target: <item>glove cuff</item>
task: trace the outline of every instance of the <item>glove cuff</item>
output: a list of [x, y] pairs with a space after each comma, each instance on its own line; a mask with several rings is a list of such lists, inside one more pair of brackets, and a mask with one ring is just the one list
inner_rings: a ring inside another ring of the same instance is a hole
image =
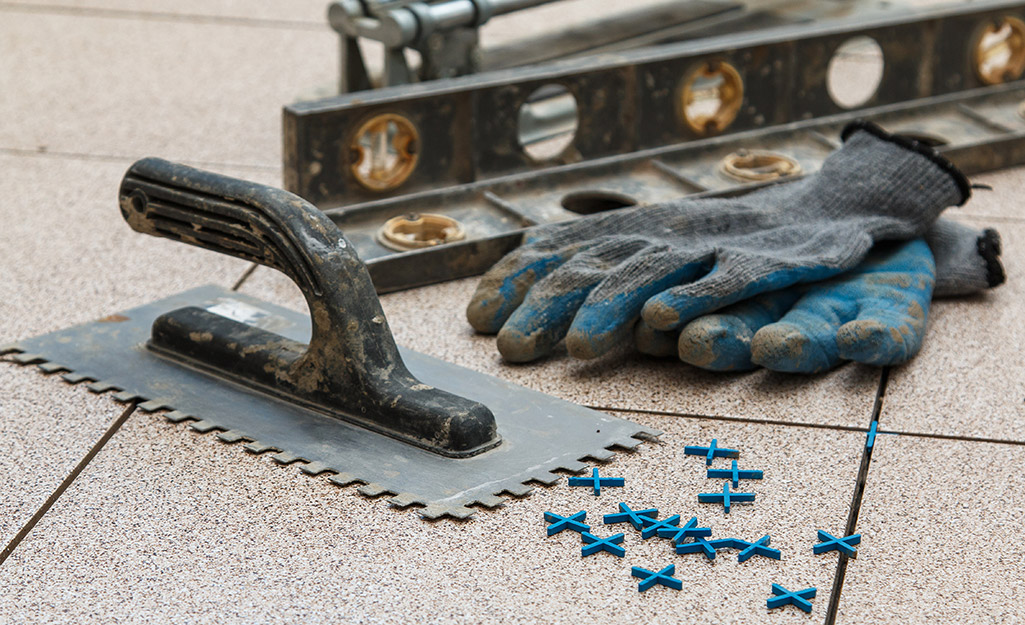
[[866, 120], [856, 120], [847, 124], [842, 131], [841, 138], [845, 143], [856, 131], [864, 131], [880, 139], [917, 153], [925, 157], [950, 176], [960, 193], [961, 199], [956, 205], [961, 207], [971, 196], [971, 184], [966, 175], [952, 162], [940, 154], [931, 146], [906, 136], [890, 133], [874, 123]]

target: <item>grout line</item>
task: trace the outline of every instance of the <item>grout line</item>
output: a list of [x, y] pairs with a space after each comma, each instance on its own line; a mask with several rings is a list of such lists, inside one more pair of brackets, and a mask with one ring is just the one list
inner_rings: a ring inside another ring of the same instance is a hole
[[[51, 151], [47, 149], [36, 149], [0, 147], [0, 155], [23, 157], [36, 157], [120, 163], [125, 162], [135, 162], [140, 156], [83, 153], [62, 151]], [[200, 167], [223, 167], [264, 171], [280, 171], [280, 166], [267, 164], [247, 164], [211, 161], [198, 161], [188, 160], [190, 164]]]
[[[843, 536], [849, 536], [855, 533], [856, 528], [871, 462], [873, 447], [867, 445], [862, 448], [862, 458], [851, 504], [849, 515]], [[846, 573], [849, 557], [840, 552], [824, 625], [835, 625], [841, 595]], [[869, 431], [873, 424], [878, 424], [888, 383], [890, 367], [883, 367], [870, 421]]]
[[167, 12], [91, 7], [80, 7], [60, 5], [36, 5], [19, 2], [0, 2], [0, 10], [77, 16], [158, 21], [187, 22], [205, 24], [220, 24], [238, 26], [303, 30], [323, 30], [329, 28], [326, 18], [323, 22], [248, 17], [189, 14], [179, 14]]
[[921, 432], [909, 432], [897, 430], [878, 430], [877, 434], [886, 434], [934, 439], [996, 444], [1002, 444], [1020, 446], [1025, 446], [1025, 441], [982, 437], [964, 436], [940, 434]]
[[869, 428], [850, 426], [813, 423], [739, 417], [704, 415], [689, 413], [679, 413], [646, 409], [623, 408], [587, 405], [586, 408], [607, 412], [628, 412], [661, 416], [668, 416], [692, 419], [711, 420], [718, 421], [799, 427], [858, 432], [867, 432]]
[[[585, 407], [595, 410], [618, 413], [637, 413], [658, 416], [668, 416], [693, 419], [797, 427], [855, 432], [868, 432], [870, 428], [865, 427], [763, 419], [751, 418], [679, 413], [646, 409], [624, 408], [586, 405]], [[969, 436], [964, 436], [922, 432], [877, 429], [877, 434], [897, 435], [931, 439], [1025, 446], [1025, 441]]]
[[71, 484], [126, 421], [129, 416], [134, 413], [138, 401], [132, 401], [119, 416], [110, 424], [105, 432], [37, 511], [12, 539], [0, 554], [0, 566], [4, 563], [13, 551], [30, 532]]
[[231, 288], [230, 290], [234, 292], [238, 291], [243, 284], [255, 271], [259, 266], [259, 264], [254, 262], [246, 269], [240, 277]]

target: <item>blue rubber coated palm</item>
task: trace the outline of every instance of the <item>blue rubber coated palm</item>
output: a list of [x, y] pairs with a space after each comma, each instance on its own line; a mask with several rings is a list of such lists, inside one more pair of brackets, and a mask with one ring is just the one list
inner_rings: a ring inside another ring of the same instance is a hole
[[638, 327], [636, 337], [640, 348], [647, 353], [664, 352], [674, 347], [682, 360], [706, 369], [722, 371], [742, 371], [762, 366], [776, 371], [814, 373], [831, 369], [846, 359], [874, 365], [893, 365], [907, 361], [918, 352], [922, 344], [935, 278], [934, 256], [923, 239], [877, 246], [858, 268], [838, 278], [812, 285], [764, 294], [695, 320], [683, 328], [677, 341], [644, 325]]

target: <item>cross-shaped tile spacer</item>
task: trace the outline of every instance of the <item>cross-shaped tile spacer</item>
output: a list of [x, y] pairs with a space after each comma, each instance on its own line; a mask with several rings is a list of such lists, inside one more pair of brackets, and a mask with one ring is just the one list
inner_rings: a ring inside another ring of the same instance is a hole
[[587, 532], [582, 532], [581, 537], [586, 545], [582, 549], [582, 557], [588, 556], [601, 551], [605, 551], [619, 557], [624, 557], [625, 551], [623, 547], [617, 546], [624, 541], [624, 533], [619, 533], [606, 538], [599, 538]]
[[729, 514], [731, 507], [731, 501], [742, 502], [751, 502], [755, 501], [755, 493], [730, 493], [729, 488], [730, 482], [725, 482], [723, 486], [723, 493], [700, 493], [697, 500], [701, 503], [722, 503], [724, 507], [725, 513]]
[[813, 546], [813, 554], [819, 554], [836, 550], [841, 552], [853, 558], [857, 558], [857, 552], [853, 545], [859, 544], [861, 540], [860, 534], [855, 534], [841, 538], [838, 538], [822, 530], [817, 530], [818, 538], [821, 542]]
[[626, 522], [631, 523], [635, 529], [639, 531], [649, 524], [654, 523], [658, 513], [658, 509], [649, 509], [634, 511], [626, 504], [622, 502], [618, 504], [621, 512], [617, 513], [604, 515], [603, 520], [604, 524], [614, 524]]
[[676, 544], [676, 554], [685, 554], [701, 552], [710, 560], [715, 558], [717, 549], [724, 548], [736, 548], [736, 544], [733, 539], [720, 539], [711, 541], [707, 541], [704, 537], [697, 537], [694, 542]]
[[777, 596], [771, 597], [767, 600], [767, 608], [772, 609], [780, 607], [788, 604], [792, 604], [807, 613], [811, 613], [812, 609], [812, 603], [807, 600], [815, 597], [817, 589], [813, 587], [794, 592], [792, 592], [777, 584], [772, 583], [772, 593]]
[[658, 521], [649, 517], [643, 517], [643, 519], [648, 519], [652, 522], [642, 529], [642, 538], [645, 540], [654, 536], [661, 530], [677, 530], [681, 517], [678, 515], [674, 515], [665, 519]]
[[671, 542], [676, 543], [682, 542], [687, 538], [707, 537], [711, 535], [711, 528], [697, 527], [697, 517], [692, 517], [683, 527], [669, 528], [662, 528], [657, 531], [658, 536], [664, 538], [670, 538]]
[[611, 487], [623, 487], [625, 483], [625, 478], [607, 477], [599, 477], [599, 468], [594, 468], [591, 477], [579, 477], [571, 476], [568, 481], [570, 486], [587, 486], [592, 487], [595, 497], [600, 495], [602, 486]]
[[779, 550], [767, 547], [770, 543], [770, 535], [766, 535], [754, 543], [738, 540], [741, 545], [738, 548], [742, 549], [738, 555], [738, 562], [744, 562], [754, 556], [757, 555], [777, 560], [781, 560], [781, 553]]
[[697, 455], [706, 457], [706, 465], [711, 465], [714, 457], [727, 457], [734, 458], [739, 457], [739, 450], [723, 448], [717, 448], [717, 439], [713, 439], [709, 447], [693, 446], [686, 446], [684, 450], [685, 455]]
[[873, 420], [869, 429], [866, 441], [866, 447], [870, 452], [873, 448], [877, 434], [878, 421]]
[[644, 578], [638, 585], [639, 592], [645, 591], [656, 584], [659, 584], [677, 590], [682, 590], [682, 581], [671, 576], [675, 573], [675, 565], [670, 565], [657, 572], [655, 572], [639, 567], [632, 567], [631, 573], [633, 577]]
[[580, 511], [568, 517], [564, 517], [550, 512], [544, 512], [544, 519], [550, 524], [547, 529], [547, 535], [550, 536], [557, 534], [567, 529], [582, 533], [590, 530], [590, 526], [582, 522], [586, 517], [586, 511]]
[[736, 460], [732, 460], [731, 470], [719, 469], [707, 469], [707, 478], [725, 478], [730, 479], [734, 488], [739, 487], [739, 480], [743, 479], [752, 480], [759, 480], [763, 479], [763, 471], [759, 470], [738, 470], [738, 464]]

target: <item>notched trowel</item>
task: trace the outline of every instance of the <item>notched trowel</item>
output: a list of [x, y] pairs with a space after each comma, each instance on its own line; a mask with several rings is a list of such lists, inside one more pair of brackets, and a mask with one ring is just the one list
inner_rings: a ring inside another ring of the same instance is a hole
[[499, 494], [526, 495], [531, 481], [550, 484], [560, 479], [552, 470], [582, 471], [584, 458], [607, 459], [613, 447], [632, 448], [658, 432], [396, 346], [365, 266], [333, 221], [307, 202], [288, 192], [155, 159], [143, 159], [129, 168], [120, 188], [121, 215], [138, 232], [174, 239], [273, 267], [295, 280], [308, 302], [311, 318], [216, 286], [201, 287], [97, 321], [34, 338], [3, 348], [23, 364], [35, 363], [48, 372], [64, 371], [68, 382], [90, 381], [93, 391], [117, 390], [120, 401], [138, 400], [143, 411], [168, 410], [171, 421], [195, 420], [199, 431], [220, 430], [219, 437], [228, 442], [246, 440], [251, 451], [277, 450], [279, 461], [304, 460], [306, 473], [333, 472], [336, 484], [362, 483], [366, 495], [394, 494], [390, 501], [399, 506], [421, 505], [423, 517], [469, 517], [472, 505], [497, 506], [505, 500]]

